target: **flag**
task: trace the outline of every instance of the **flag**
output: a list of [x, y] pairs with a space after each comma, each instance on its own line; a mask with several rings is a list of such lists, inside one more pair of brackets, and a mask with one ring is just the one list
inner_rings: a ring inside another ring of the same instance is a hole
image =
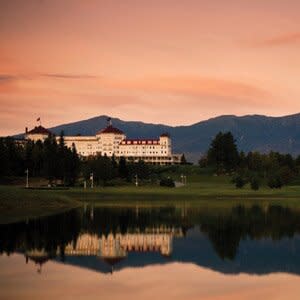
[[40, 120], [40, 116], [39, 119], [38, 117], [36, 121], [39, 122]]

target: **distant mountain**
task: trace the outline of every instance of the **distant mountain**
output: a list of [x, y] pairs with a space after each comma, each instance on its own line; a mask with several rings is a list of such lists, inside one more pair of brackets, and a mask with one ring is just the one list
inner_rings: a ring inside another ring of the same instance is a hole
[[[271, 150], [296, 155], [300, 154], [300, 113], [294, 115], [279, 117], [270, 117], [259, 115], [250, 115], [239, 117], [232, 115], [227, 115], [221, 116], [187, 126], [169, 126], [161, 124], [152, 124], [140, 122], [124, 121], [116, 118], [112, 118], [113, 125], [124, 131], [129, 138], [145, 137], [152, 138], [157, 137], [164, 132], [169, 132], [172, 137], [174, 153], [184, 153], [188, 159], [195, 162], [206, 152], [213, 137], [220, 131], [231, 131], [236, 139], [239, 149], [245, 151], [251, 151], [255, 150], [263, 152], [267, 152]], [[63, 130], [66, 135], [74, 135], [78, 134], [85, 135], [93, 135], [100, 129], [106, 126], [107, 122], [107, 116], [99, 116], [90, 119], [61, 125], [49, 129], [58, 135]]]

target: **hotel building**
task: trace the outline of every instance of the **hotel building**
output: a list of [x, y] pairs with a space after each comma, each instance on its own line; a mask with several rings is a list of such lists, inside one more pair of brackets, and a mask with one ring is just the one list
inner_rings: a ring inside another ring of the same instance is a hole
[[[141, 160], [147, 163], [161, 165], [181, 164], [182, 154], [172, 154], [172, 143], [170, 135], [166, 133], [161, 134], [159, 138], [155, 139], [140, 138], [138, 139], [128, 139], [123, 131], [115, 127], [113, 127], [110, 120], [108, 125], [93, 136], [65, 136], [64, 138], [66, 146], [73, 147], [74, 145], [80, 157], [85, 158], [90, 156], [103, 155], [110, 157], [115, 156], [116, 158], [125, 157], [128, 161], [137, 162]], [[25, 134], [25, 139], [35, 141], [35, 142], [39, 140], [44, 141], [48, 136], [52, 134], [49, 130], [40, 125], [29, 131], [26, 127]], [[58, 142], [59, 137], [56, 137]]]

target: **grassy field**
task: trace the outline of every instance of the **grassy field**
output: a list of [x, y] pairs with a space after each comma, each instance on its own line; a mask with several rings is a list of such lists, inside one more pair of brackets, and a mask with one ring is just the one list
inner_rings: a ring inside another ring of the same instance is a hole
[[[72, 188], [68, 190], [27, 190], [19, 186], [0, 186], [0, 214], [1, 218], [0, 223], [38, 216], [47, 215], [82, 205], [85, 202], [92, 202], [97, 205], [121, 206], [136, 205], [137, 201], [141, 205], [180, 205], [188, 203], [188, 205], [224, 207], [235, 205], [239, 203], [253, 205], [254, 203], [267, 204], [271, 203], [296, 207], [300, 207], [300, 186], [296, 185], [284, 187], [278, 190], [273, 190], [267, 187], [263, 187], [256, 191], [251, 190], [248, 185], [242, 189], [237, 189], [230, 182], [230, 177], [226, 176], [214, 176], [202, 174], [191, 174], [187, 176], [187, 186], [176, 188], [165, 188], [157, 186], [145, 185], [136, 187], [133, 184], [124, 186], [114, 187], [95, 187], [94, 189]], [[175, 179], [179, 180], [180, 175], [170, 174]]]
[[8, 223], [35, 217], [45, 216], [61, 212], [80, 206], [81, 204], [68, 195], [63, 193], [58, 193], [55, 191], [27, 190], [18, 186], [0, 186], [0, 224]]

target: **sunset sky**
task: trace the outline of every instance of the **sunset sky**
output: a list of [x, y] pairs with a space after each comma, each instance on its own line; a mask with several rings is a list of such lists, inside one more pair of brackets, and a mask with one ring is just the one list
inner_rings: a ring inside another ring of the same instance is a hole
[[23, 131], [25, 126], [33, 127], [37, 117], [41, 117], [43, 124], [47, 127], [104, 114], [124, 119], [175, 125], [189, 124], [222, 114], [263, 114], [277, 116], [300, 112], [300, 0], [147, 0], [0, 0], [0, 136]]

